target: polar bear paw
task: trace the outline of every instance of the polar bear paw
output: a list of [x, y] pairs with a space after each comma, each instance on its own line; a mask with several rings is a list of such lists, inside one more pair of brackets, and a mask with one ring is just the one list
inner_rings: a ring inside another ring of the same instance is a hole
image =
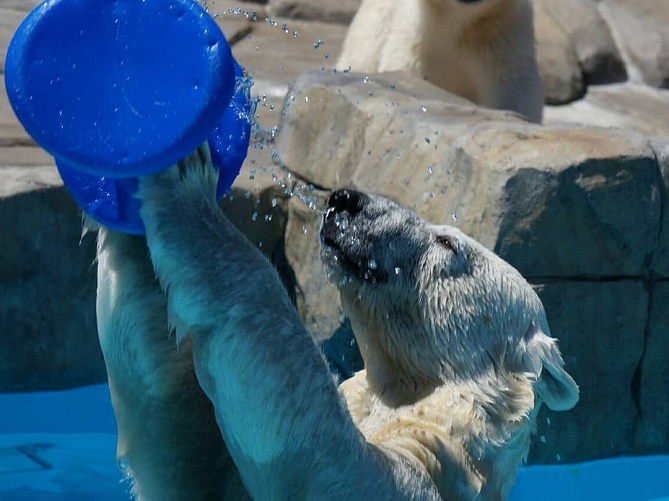
[[139, 197], [147, 204], [151, 204], [154, 200], [159, 201], [161, 205], [183, 204], [187, 199], [216, 203], [216, 190], [218, 179], [218, 172], [213, 165], [208, 144], [205, 142], [191, 154], [170, 167], [159, 172], [143, 178], [140, 184]]

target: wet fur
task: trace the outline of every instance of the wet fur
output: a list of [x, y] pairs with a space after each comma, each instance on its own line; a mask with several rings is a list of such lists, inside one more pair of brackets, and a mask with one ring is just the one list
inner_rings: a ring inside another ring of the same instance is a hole
[[[350, 318], [367, 367], [338, 389], [317, 346], [302, 323], [271, 264], [226, 219], [215, 202], [216, 177], [206, 145], [174, 167], [144, 179], [140, 186], [147, 240], [100, 230], [98, 257], [98, 322], [119, 428], [119, 453], [131, 468], [137, 493], [145, 500], [234, 499], [310, 499], [495, 500], [504, 498], [527, 451], [535, 415], [542, 401], [559, 410], [571, 407], [578, 398], [577, 387], [562, 368], [562, 359], [548, 331], [541, 303], [523, 278], [507, 264], [453, 228], [433, 226], [384, 198], [370, 196], [365, 209], [353, 216], [345, 232], [326, 219], [322, 232], [334, 232], [321, 253], [327, 269], [340, 289], [344, 306]], [[451, 256], [436, 236], [444, 237], [459, 251]], [[366, 273], [370, 257], [375, 259], [377, 273]], [[341, 268], [335, 254], [347, 255], [347, 267]]]
[[419, 75], [436, 85], [485, 107], [515, 111], [535, 122], [541, 122], [544, 102], [544, 89], [536, 62], [532, 7], [530, 0], [482, 0], [472, 3], [464, 3], [457, 0], [363, 0], [361, 5], [347, 33], [337, 65], [337, 69], [369, 73], [379, 72], [406, 71]]

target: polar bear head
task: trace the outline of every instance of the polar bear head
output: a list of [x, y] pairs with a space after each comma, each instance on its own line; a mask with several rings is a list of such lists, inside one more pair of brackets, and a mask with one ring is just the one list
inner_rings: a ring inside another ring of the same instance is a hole
[[330, 278], [338, 287], [344, 308], [351, 321], [370, 379], [377, 378], [380, 386], [397, 379], [404, 388], [427, 392], [448, 381], [475, 379], [491, 372], [529, 376], [534, 383], [534, 395], [554, 410], [570, 409], [578, 399], [578, 387], [563, 368], [563, 361], [555, 340], [551, 338], [542, 303], [532, 288], [512, 266], [454, 227], [431, 224], [410, 211], [384, 198], [349, 190], [332, 193], [321, 229], [321, 257]]

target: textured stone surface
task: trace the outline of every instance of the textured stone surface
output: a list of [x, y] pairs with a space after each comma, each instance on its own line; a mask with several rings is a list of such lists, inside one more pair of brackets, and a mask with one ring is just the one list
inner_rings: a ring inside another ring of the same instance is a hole
[[[557, 130], [512, 145], [502, 154], [509, 155], [516, 166], [524, 165], [506, 184], [503, 213], [495, 251], [517, 267], [521, 272], [530, 277], [616, 277], [645, 276], [648, 272], [648, 263], [657, 243], [661, 204], [656, 160], [646, 140], [614, 131], [591, 129]], [[541, 158], [533, 167], [527, 160], [531, 154], [539, 154]], [[621, 211], [621, 202], [633, 200], [634, 204]]]
[[332, 23], [349, 24], [362, 0], [346, 0], [336, 1], [310, 0], [270, 0], [269, 5], [270, 13], [275, 16], [328, 22]]
[[218, 0], [214, 2], [208, 2], [207, 7], [210, 14], [214, 17], [216, 22], [223, 32], [228, 43], [233, 45], [251, 32], [253, 20], [256, 17], [263, 19], [265, 14], [263, 9], [256, 4], [249, 4], [236, 2], [228, 0]]
[[599, 4], [600, 10], [611, 27], [614, 37], [628, 64], [628, 71], [632, 79], [643, 81], [651, 86], [669, 88], [669, 10], [665, 2], [656, 0], [602, 0]]
[[633, 440], [637, 411], [633, 396], [632, 383], [636, 369], [643, 352], [645, 326], [648, 309], [648, 292], [640, 281], [623, 280], [612, 282], [560, 282], [543, 284], [536, 288], [544, 304], [552, 334], [558, 338], [568, 371], [580, 386], [580, 401], [574, 409], [566, 413], [556, 412], [543, 408], [537, 421], [537, 439], [533, 443], [530, 456], [530, 462], [557, 462], [559, 453], [560, 460], [569, 462], [627, 454], [633, 451]]
[[42, 2], [41, 0], [0, 0], [0, 8], [4, 8], [10, 10], [21, 11], [27, 13]]
[[91, 236], [80, 241], [82, 215], [63, 187], [54, 168], [0, 168], [0, 247], [2, 254], [0, 261], [0, 391], [27, 391], [65, 388], [107, 381], [97, 337], [95, 319], [95, 241]]
[[[318, 341], [322, 341], [332, 336], [343, 320], [338, 291], [329, 281], [321, 264], [319, 254], [319, 238], [318, 233], [321, 217], [321, 211], [310, 208], [299, 199], [291, 199], [289, 205], [289, 216], [286, 231], [286, 255], [295, 273], [296, 304], [307, 326], [315, 336]], [[326, 193], [318, 192], [318, 206], [324, 206], [326, 201]]]
[[662, 221], [664, 223], [660, 229], [658, 247], [653, 256], [652, 267], [652, 273], [664, 278], [669, 278], [669, 138], [664, 137], [653, 140], [652, 143], [659, 165], [661, 180], [660, 185], [664, 202], [663, 206]]
[[667, 452], [666, 444], [669, 443], [669, 401], [667, 397], [669, 393], [669, 307], [669, 282], [663, 281], [658, 283], [652, 288], [650, 316], [647, 332], [644, 355], [638, 370], [637, 379], [634, 386], [636, 401], [638, 408], [638, 421], [634, 439], [637, 450], [650, 454]]
[[597, 86], [590, 86], [584, 98], [564, 106], [546, 106], [544, 110], [544, 123], [548, 125], [569, 123], [605, 127], [615, 127], [634, 131], [648, 136], [669, 135], [669, 90], [659, 89], [628, 82], [629, 83]]
[[[572, 71], [581, 71], [584, 86], [624, 81], [627, 76], [623, 61], [617, 50], [609, 29], [599, 12], [596, 3], [585, 0], [562, 0], [558, 3], [550, 0], [535, 0], [537, 42], [541, 53], [542, 45], [546, 40], [545, 23], [549, 22], [553, 25], [553, 29], [559, 29], [566, 35], [566, 39], [562, 37], [562, 42], [573, 49], [579, 68]], [[548, 71], [555, 72], [556, 68], [544, 67]], [[573, 60], [570, 56], [569, 61], [573, 64]], [[565, 47], [564, 51], [572, 51]], [[547, 15], [547, 19], [540, 18]]]
[[10, 3], [4, 2], [0, 2], [0, 73], [4, 73], [4, 67], [7, 50], [10, 40], [17, 28], [25, 17], [28, 11], [22, 8], [22, 5], [17, 1]]
[[218, 203], [229, 219], [270, 261], [278, 271], [291, 298], [295, 301], [295, 280], [293, 272], [286, 258], [286, 249], [284, 238], [288, 216], [287, 198], [274, 186], [268, 186], [262, 189], [252, 191], [236, 186]]

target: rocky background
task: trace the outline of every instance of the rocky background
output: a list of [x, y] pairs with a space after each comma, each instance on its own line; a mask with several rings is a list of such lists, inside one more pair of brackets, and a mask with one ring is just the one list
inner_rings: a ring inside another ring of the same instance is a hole
[[[334, 289], [328, 285], [317, 258], [319, 208], [332, 188], [352, 187], [389, 196], [435, 222], [454, 224], [506, 258], [530, 280], [543, 300], [554, 337], [559, 337], [567, 368], [581, 386], [582, 399], [571, 413], [543, 412], [529, 462], [543, 463], [566, 462], [619, 455], [669, 453], [669, 222], [667, 195], [669, 187], [669, 82], [669, 10], [662, 0], [534, 0], [539, 63], [547, 89], [546, 126], [531, 125], [510, 113], [479, 109], [422, 81], [402, 75], [346, 75], [331, 70], [359, 0], [272, 0], [267, 4], [209, 0], [208, 7], [223, 28], [240, 63], [254, 76], [259, 105], [257, 137], [232, 193], [221, 202], [228, 215], [275, 263], [302, 315], [343, 374], [356, 368], [360, 361]], [[0, 392], [69, 388], [107, 380], [96, 337], [94, 237], [81, 238], [81, 214], [64, 190], [51, 157], [35, 145], [17, 122], [0, 85]], [[0, 72], [8, 41], [36, 0], [0, 0]]]

